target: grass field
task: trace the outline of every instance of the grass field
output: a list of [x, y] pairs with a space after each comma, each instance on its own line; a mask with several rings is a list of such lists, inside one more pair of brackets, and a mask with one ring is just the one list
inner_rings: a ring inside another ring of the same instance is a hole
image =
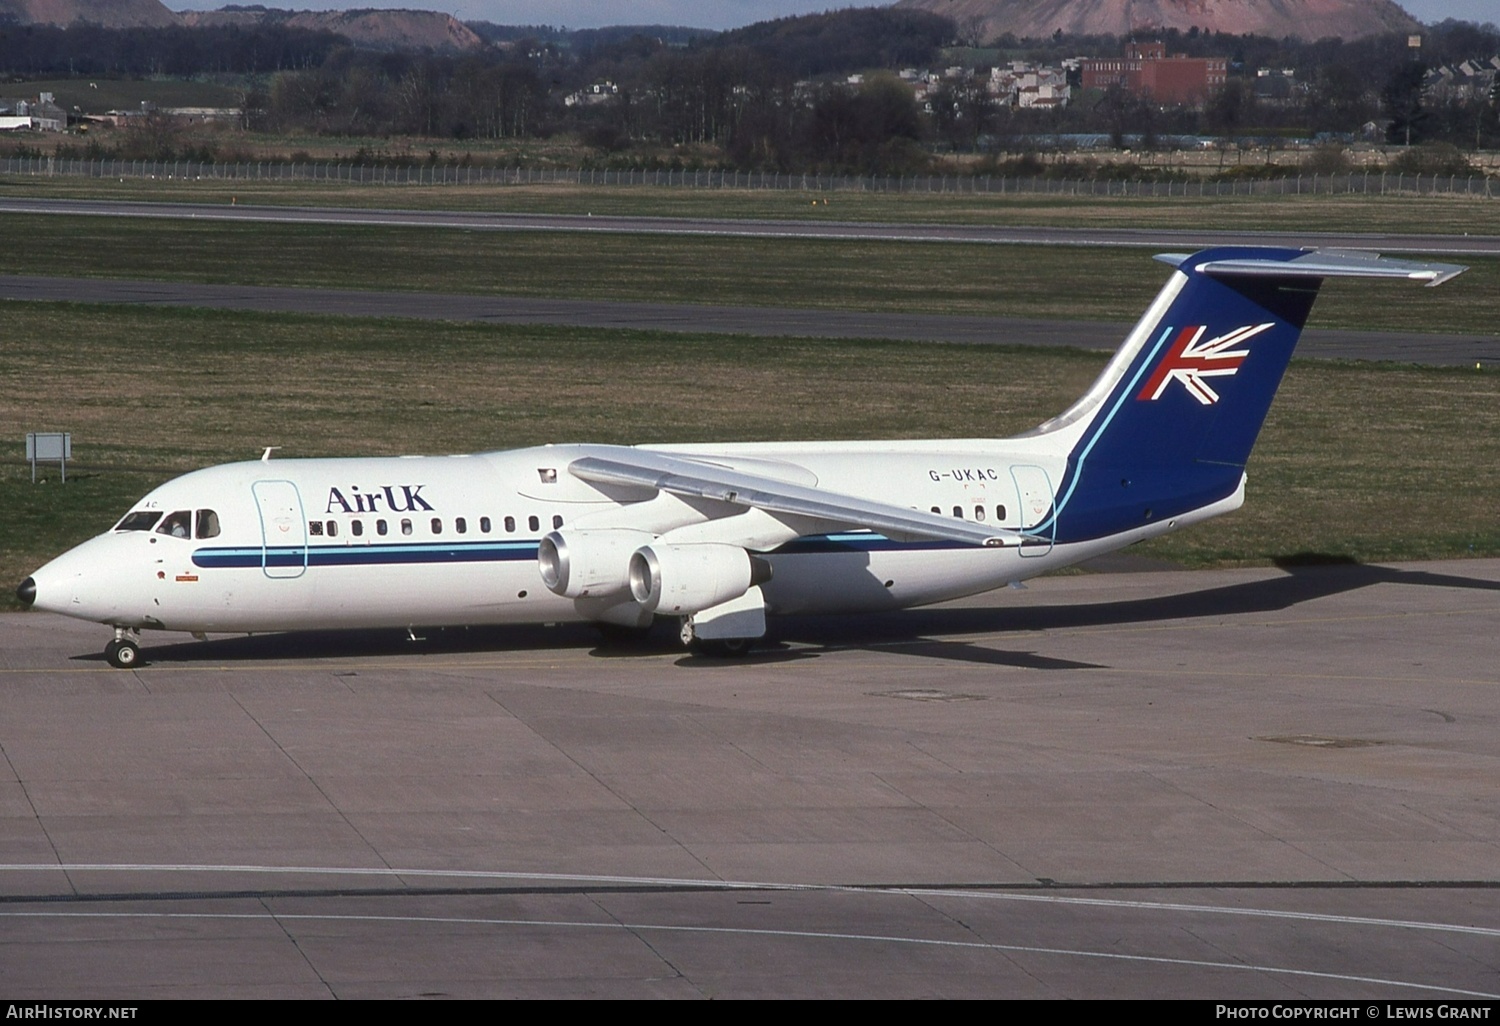
[[1107, 226], [1260, 231], [1408, 232], [1462, 234], [1500, 234], [1500, 197], [1315, 195], [1280, 197], [1154, 198], [835, 192], [556, 185], [476, 186], [379, 186], [324, 182], [280, 182], [56, 178], [0, 175], [0, 195], [293, 205], [661, 216], [1004, 225], [1101, 227]]
[[[236, 223], [0, 214], [7, 242], [0, 254], [0, 273], [56, 275], [616, 300], [821, 308], [960, 315], [1133, 321], [1148, 304], [1168, 272], [1141, 249], [631, 235]], [[1472, 258], [1470, 272], [1438, 290], [1358, 281], [1330, 281], [1314, 311], [1313, 327], [1489, 334], [1500, 324], [1500, 260]]]
[[[1103, 355], [973, 346], [695, 336], [53, 304], [8, 304], [0, 336], [1, 437], [18, 441], [28, 430], [71, 430], [76, 462], [64, 486], [51, 467], [35, 487], [21, 462], [0, 463], [0, 594], [13, 609], [9, 586], [68, 546], [106, 528], [150, 487], [178, 473], [213, 463], [258, 457], [262, 445], [281, 445], [283, 457], [469, 451], [569, 440], [612, 442], [1005, 435], [1030, 427], [1075, 399], [1103, 365]], [[1152, 543], [1141, 551], [1190, 565], [1256, 563], [1306, 553], [1369, 560], [1500, 554], [1500, 386], [1492, 373], [1298, 361], [1294, 363], [1252, 461], [1248, 506], [1231, 516]]]

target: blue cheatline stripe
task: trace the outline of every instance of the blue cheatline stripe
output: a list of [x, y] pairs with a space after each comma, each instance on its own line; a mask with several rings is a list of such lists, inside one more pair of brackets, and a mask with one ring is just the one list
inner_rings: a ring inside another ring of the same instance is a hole
[[1038, 534], [1050, 528], [1055, 542], [1059, 541], [1057, 528], [1060, 515], [1070, 499], [1081, 477], [1084, 463], [1092, 449], [1103, 435], [1125, 401], [1134, 391], [1145, 371], [1153, 365], [1157, 355], [1174, 330], [1172, 326], [1167, 326], [1143, 362], [1139, 365], [1128, 386], [1121, 390], [1107, 414], [1097, 425], [1074, 463], [1073, 472], [1064, 495], [1054, 502], [1052, 516], [1045, 522], [1033, 528], [1032, 533]]
[[[517, 562], [536, 560], [539, 542], [529, 541], [450, 544], [422, 543], [372, 545], [309, 546], [305, 553], [308, 567]], [[772, 551], [771, 555], [905, 551], [978, 550], [973, 544], [951, 541], [897, 542], [873, 532], [847, 532], [798, 538]], [[259, 568], [267, 564], [272, 566], [303, 565], [304, 550], [301, 546], [274, 548], [265, 553], [260, 547], [202, 548], [193, 552], [193, 564], [201, 568]]]
[[[310, 546], [305, 549], [307, 566], [339, 566], [507, 562], [533, 560], [537, 557], [538, 541], [530, 540], [513, 542], [425, 543], [319, 546]], [[303, 546], [263, 549], [259, 547], [202, 548], [195, 551], [192, 558], [195, 565], [204, 568], [257, 568], [263, 566], [303, 565]]]

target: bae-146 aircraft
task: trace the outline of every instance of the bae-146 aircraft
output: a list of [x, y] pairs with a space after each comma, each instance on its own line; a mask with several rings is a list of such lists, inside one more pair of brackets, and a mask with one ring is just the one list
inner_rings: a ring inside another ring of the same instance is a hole
[[138, 664], [140, 631], [241, 632], [377, 627], [405, 628], [580, 620], [618, 629], [646, 629], [656, 617], [676, 617], [684, 643], [711, 651], [736, 652], [765, 634], [767, 614], [882, 611], [933, 603], [991, 590], [1234, 510], [1243, 503], [1247, 459], [1323, 279], [1353, 275], [1441, 284], [1466, 268], [1343, 251], [1221, 247], [1156, 257], [1175, 268], [1169, 280], [1091, 388], [1062, 414], [1015, 438], [640, 446], [562, 445], [452, 457], [264, 459], [204, 469], [172, 480], [143, 497], [111, 530], [50, 561], [19, 586], [18, 596], [32, 606], [114, 627], [105, 655], [116, 668]]

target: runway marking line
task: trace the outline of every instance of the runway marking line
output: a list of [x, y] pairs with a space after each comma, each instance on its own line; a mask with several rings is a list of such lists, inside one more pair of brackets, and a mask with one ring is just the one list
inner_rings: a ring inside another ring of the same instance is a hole
[[457, 917], [255, 913], [50, 912], [0, 912], [2, 918], [213, 920], [288, 922], [331, 922], [538, 927], [544, 928], [726, 935], [790, 939], [847, 941], [1093, 959], [1266, 974], [1362, 983], [1485, 999], [1500, 999], [1500, 994], [1395, 979], [1253, 964], [1023, 945], [872, 934], [617, 922], [601, 922]]

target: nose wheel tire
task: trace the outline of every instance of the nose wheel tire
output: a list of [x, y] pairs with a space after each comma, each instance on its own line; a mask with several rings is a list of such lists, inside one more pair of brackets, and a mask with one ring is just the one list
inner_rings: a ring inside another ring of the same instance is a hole
[[105, 656], [110, 665], [119, 669], [129, 669], [137, 665], [139, 661], [139, 648], [134, 642], [128, 640], [115, 640], [108, 643], [105, 649]]

